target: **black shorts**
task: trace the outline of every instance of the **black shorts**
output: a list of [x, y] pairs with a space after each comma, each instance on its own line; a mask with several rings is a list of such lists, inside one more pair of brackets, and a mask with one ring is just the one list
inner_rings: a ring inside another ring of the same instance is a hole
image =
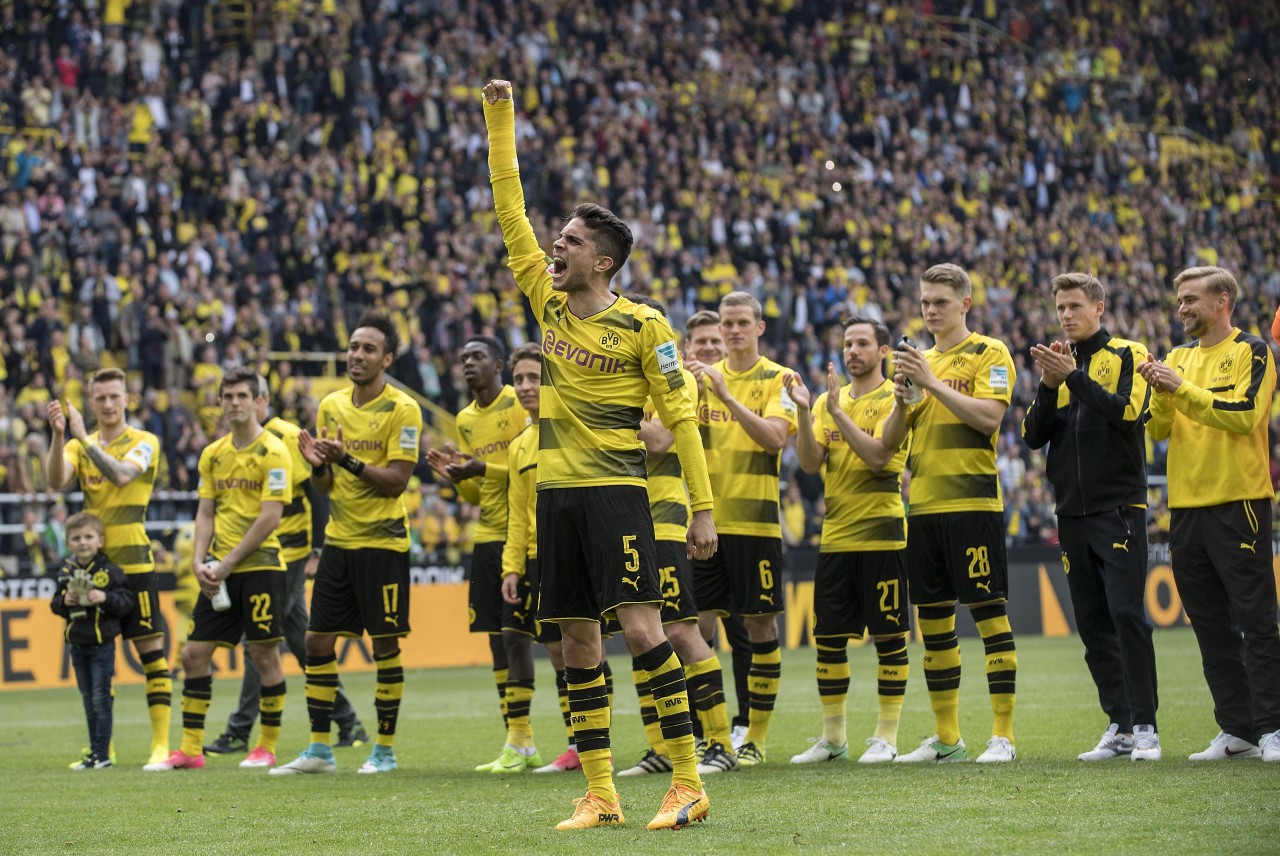
[[136, 607], [122, 620], [122, 636], [127, 640], [134, 641], [158, 637], [163, 634], [163, 622], [159, 605], [159, 583], [158, 574], [153, 571], [144, 573], [126, 574], [126, 580], [136, 599]]
[[526, 559], [525, 574], [517, 578], [517, 593], [520, 599], [519, 604], [511, 604], [502, 599], [501, 608], [501, 630], [527, 635], [538, 641], [539, 623], [536, 619], [538, 592], [538, 566], [536, 560]]
[[501, 591], [503, 542], [489, 542], [474, 545], [471, 559], [469, 589], [469, 631], [475, 633], [500, 634], [503, 628], [504, 602]]
[[661, 620], [664, 625], [677, 622], [697, 619], [698, 611], [694, 593], [692, 564], [688, 558], [685, 541], [658, 540], [656, 544], [659, 580], [662, 597]]
[[309, 632], [360, 638], [366, 630], [371, 638], [407, 636], [410, 632], [409, 617], [410, 574], [408, 553], [376, 548], [349, 549], [327, 545], [322, 550], [312, 593]]
[[285, 572], [268, 570], [231, 573], [226, 582], [231, 602], [230, 608], [221, 612], [213, 610], [209, 597], [202, 592], [197, 600], [193, 613], [193, 628], [188, 638], [192, 641], [217, 643], [221, 647], [235, 648], [242, 638], [249, 643], [266, 643], [283, 641], [283, 612], [287, 582]]
[[541, 577], [539, 621], [570, 619], [599, 620], [610, 617], [618, 605], [662, 602], [655, 561], [656, 547], [646, 488], [628, 485], [608, 485], [578, 488], [548, 488], [539, 490], [537, 498], [537, 534]]
[[562, 634], [558, 624], [551, 622], [538, 621], [536, 616], [539, 608], [541, 582], [538, 559], [527, 559], [525, 578], [529, 583], [532, 596], [532, 607], [530, 614], [535, 630], [535, 640], [544, 644], [558, 643], [562, 641]]
[[910, 626], [905, 550], [879, 550], [871, 551], [820, 553], [817, 562], [813, 593], [815, 620], [814, 637], [849, 637], [861, 639], [866, 630], [873, 636], [891, 636], [909, 632]]
[[918, 606], [954, 602], [973, 604], [1007, 600], [1007, 563], [1003, 513], [992, 511], [962, 511], [918, 516], [909, 518], [906, 554], [911, 602]]
[[782, 587], [782, 542], [780, 538], [737, 535], [720, 535], [718, 552], [711, 559], [694, 561], [693, 578], [699, 611], [715, 611], [722, 616], [735, 613], [745, 616], [760, 616], [781, 613], [785, 609]]

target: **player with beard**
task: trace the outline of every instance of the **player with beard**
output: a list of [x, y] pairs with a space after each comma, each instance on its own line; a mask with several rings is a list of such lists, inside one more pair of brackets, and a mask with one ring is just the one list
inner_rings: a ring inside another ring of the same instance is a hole
[[833, 363], [827, 366], [828, 389], [814, 401], [810, 419], [810, 392], [793, 376], [786, 385], [798, 409], [797, 453], [802, 470], [818, 474], [825, 464], [825, 513], [814, 586], [816, 669], [824, 720], [822, 737], [807, 750], [791, 758], [796, 765], [848, 759], [845, 706], [851, 677], [846, 644], [869, 630], [877, 652], [879, 713], [876, 728], [859, 763], [891, 762], [896, 756], [897, 733], [909, 670], [906, 642], [911, 617], [907, 599], [905, 510], [901, 495], [901, 477], [907, 454], [905, 445], [893, 449], [882, 443], [883, 423], [893, 405], [893, 383], [881, 371], [889, 350], [890, 332], [882, 322], [855, 315], [844, 322], [843, 357], [851, 382], [842, 389]]
[[338, 688], [336, 637], [371, 638], [376, 669], [375, 704], [379, 729], [371, 755], [357, 772], [375, 774], [397, 769], [393, 747], [404, 681], [398, 640], [409, 634], [410, 594], [408, 517], [401, 497], [417, 464], [423, 419], [418, 404], [386, 380], [385, 373], [395, 359], [400, 341], [394, 323], [384, 314], [372, 311], [364, 313], [351, 333], [347, 353], [347, 374], [353, 385], [324, 397], [317, 411], [317, 437], [305, 430], [299, 434], [299, 449], [312, 468], [312, 487], [330, 497], [330, 514], [312, 595], [310, 623], [307, 635], [306, 691], [312, 742], [294, 761], [271, 770], [272, 775], [335, 772], [331, 743], [332, 709]]

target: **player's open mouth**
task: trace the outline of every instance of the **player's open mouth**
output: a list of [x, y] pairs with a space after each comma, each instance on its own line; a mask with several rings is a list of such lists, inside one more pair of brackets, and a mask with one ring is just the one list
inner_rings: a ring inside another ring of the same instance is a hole
[[548, 265], [545, 271], [554, 279], [558, 279], [563, 277], [567, 269], [567, 263], [562, 257], [547, 257]]

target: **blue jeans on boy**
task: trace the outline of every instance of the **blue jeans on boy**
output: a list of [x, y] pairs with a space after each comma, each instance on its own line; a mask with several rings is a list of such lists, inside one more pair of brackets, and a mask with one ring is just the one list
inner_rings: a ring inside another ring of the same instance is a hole
[[83, 702], [88, 726], [91, 753], [102, 758], [108, 758], [113, 725], [113, 696], [112, 687], [116, 657], [116, 645], [113, 641], [94, 646], [72, 647], [70, 657]]

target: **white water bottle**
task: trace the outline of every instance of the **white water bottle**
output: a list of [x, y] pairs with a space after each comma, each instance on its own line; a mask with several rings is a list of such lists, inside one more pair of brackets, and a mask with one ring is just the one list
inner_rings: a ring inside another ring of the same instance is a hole
[[[211, 605], [214, 611], [220, 612], [228, 610], [231, 606], [231, 601], [228, 590], [226, 580], [220, 582], [218, 589], [210, 599]], [[208, 565], [211, 571], [216, 570], [221, 563], [215, 560]]]
[[[913, 405], [918, 404], [923, 400], [924, 392], [918, 385], [909, 379], [906, 379], [904, 384], [908, 391], [907, 395], [904, 401], [907, 405]], [[901, 340], [901, 344], [905, 345], [909, 345], [910, 341], [908, 337], [904, 335]]]

